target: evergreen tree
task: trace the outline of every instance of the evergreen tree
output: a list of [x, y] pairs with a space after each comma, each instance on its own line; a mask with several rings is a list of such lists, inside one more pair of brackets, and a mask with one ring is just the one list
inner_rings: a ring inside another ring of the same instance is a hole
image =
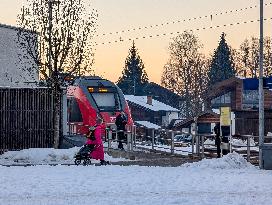
[[235, 70], [230, 48], [227, 44], [225, 38], [225, 33], [222, 33], [219, 45], [215, 51], [212, 60], [210, 68], [208, 75], [209, 79], [209, 86], [213, 85], [218, 82], [228, 79], [234, 76], [235, 76]]
[[146, 85], [147, 85], [148, 81], [148, 77], [146, 71], [143, 69], [145, 68], [143, 63], [136, 49], [134, 41], [133, 40], [133, 44], [130, 50], [129, 49], [129, 54], [125, 62], [125, 66], [121, 76], [118, 81], [117, 84], [124, 94], [138, 95], [142, 95], [144, 94], [143, 90]]

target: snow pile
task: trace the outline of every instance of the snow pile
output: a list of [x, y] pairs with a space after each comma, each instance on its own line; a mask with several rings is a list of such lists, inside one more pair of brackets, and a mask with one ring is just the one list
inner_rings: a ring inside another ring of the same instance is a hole
[[246, 161], [242, 156], [235, 152], [227, 154], [221, 158], [211, 159], [203, 159], [202, 161], [189, 164], [188, 163], [181, 166], [184, 166], [182, 167], [196, 168], [207, 169], [205, 168], [214, 169], [240, 169], [253, 168], [254, 166]]
[[204, 141], [204, 145], [215, 145], [215, 141], [210, 139], [208, 139]]
[[[41, 148], [34, 148], [26, 149], [18, 151], [10, 151], [6, 152], [2, 155], [0, 155], [0, 164], [4, 165], [13, 164], [21, 164], [19, 165], [27, 164], [31, 164], [35, 165], [40, 164], [46, 165], [47, 164], [74, 164], [74, 155], [79, 151], [80, 147], [73, 147], [75, 148], [65, 149]], [[107, 154], [105, 154], [105, 160], [113, 162], [120, 161], [127, 161], [127, 159], [117, 158], [113, 158]], [[92, 160], [92, 162], [99, 162], [96, 160]]]
[[5, 162], [25, 163], [38, 164], [59, 163], [69, 163], [72, 161], [75, 154], [81, 148], [79, 147], [73, 147], [75, 148], [65, 149], [41, 148], [34, 148], [26, 149], [19, 151], [9, 151], [0, 156], [0, 162], [6, 161]]
[[[241, 147], [247, 146], [247, 140], [244, 140], [244, 141], [241, 139], [232, 139], [232, 145], [235, 146], [240, 146], [238, 147], [242, 146]], [[253, 138], [250, 138], [250, 146], [256, 146], [256, 144]]]

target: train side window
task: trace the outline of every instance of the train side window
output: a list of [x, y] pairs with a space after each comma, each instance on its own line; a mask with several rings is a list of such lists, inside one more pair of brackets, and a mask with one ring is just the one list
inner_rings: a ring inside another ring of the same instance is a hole
[[68, 121], [71, 122], [81, 122], [83, 121], [82, 116], [78, 103], [75, 98], [69, 98], [67, 102], [68, 106]]
[[117, 111], [121, 110], [121, 106], [120, 99], [117, 93], [115, 95], [115, 110]]

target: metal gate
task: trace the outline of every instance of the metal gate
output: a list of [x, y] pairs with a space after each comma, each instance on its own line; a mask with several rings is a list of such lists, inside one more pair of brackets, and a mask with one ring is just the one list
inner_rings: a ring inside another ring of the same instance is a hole
[[18, 150], [28, 148], [41, 148], [52, 147], [54, 142], [53, 135], [54, 126], [53, 125], [53, 105], [52, 90], [48, 88], [0, 88], [0, 151], [13, 150]]

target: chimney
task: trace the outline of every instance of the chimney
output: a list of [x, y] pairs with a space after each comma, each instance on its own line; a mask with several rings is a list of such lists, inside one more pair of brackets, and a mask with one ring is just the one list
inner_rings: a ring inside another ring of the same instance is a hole
[[147, 97], [147, 104], [152, 105], [152, 97], [153, 96], [149, 95]]

